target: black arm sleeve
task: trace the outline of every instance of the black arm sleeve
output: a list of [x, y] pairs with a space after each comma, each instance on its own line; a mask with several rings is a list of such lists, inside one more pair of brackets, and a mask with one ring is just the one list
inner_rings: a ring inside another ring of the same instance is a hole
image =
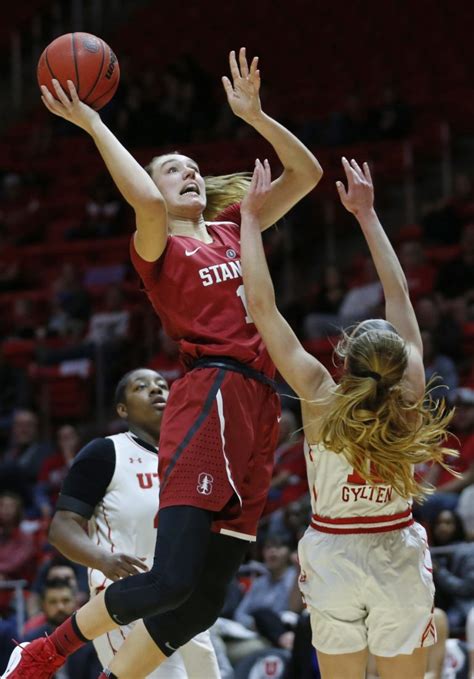
[[111, 439], [101, 438], [92, 441], [81, 450], [76, 457], [70, 470], [64, 480], [60, 495], [55, 510], [65, 510], [74, 512], [88, 519], [92, 516], [96, 505], [102, 500], [111, 481], [115, 470], [115, 448]]

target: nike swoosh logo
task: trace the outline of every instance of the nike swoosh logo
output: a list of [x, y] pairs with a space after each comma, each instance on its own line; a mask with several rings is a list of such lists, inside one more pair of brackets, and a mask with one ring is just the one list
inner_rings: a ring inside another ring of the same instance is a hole
[[185, 250], [185, 255], [188, 256], [194, 255], [200, 248], [200, 246], [197, 247], [197, 248], [191, 251]]
[[169, 642], [165, 642], [165, 646], [170, 650], [174, 652], [174, 651], [178, 650], [172, 646]]

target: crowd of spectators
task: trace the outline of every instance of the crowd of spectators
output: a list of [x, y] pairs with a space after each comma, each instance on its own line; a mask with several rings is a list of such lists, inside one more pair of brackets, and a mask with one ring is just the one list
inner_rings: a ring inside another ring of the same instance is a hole
[[[43, 272], [25, 263], [25, 252], [45, 242], [48, 219], [42, 200], [42, 178], [5, 171], [0, 182], [0, 332], [0, 581], [24, 580], [27, 620], [18, 630], [21, 610], [11, 590], [0, 589], [1, 672], [8, 655], [10, 637], [29, 639], [54, 628], [88, 597], [85, 570], [60, 557], [47, 542], [47, 531], [61, 483], [78, 450], [91, 436], [116, 433], [121, 425], [111, 418], [97, 430], [92, 393], [84, 408], [69, 418], [44, 408], [44, 393], [35, 377], [40, 369], [58, 369], [60, 375], [78, 374], [91, 382], [102, 373], [108, 402], [116, 379], [127, 369], [144, 363], [159, 371], [171, 383], [183, 373], [176, 344], [159, 328], [146, 306], [128, 262], [126, 243], [116, 258], [102, 259], [107, 244], [98, 255], [47, 262]], [[423, 336], [426, 378], [432, 381], [432, 397], [456, 407], [449, 445], [460, 452], [451, 462], [458, 477], [437, 466], [416, 471], [436, 488], [425, 504], [416, 507], [417, 516], [428, 528], [433, 551], [438, 609], [445, 612], [451, 633], [462, 638], [469, 612], [474, 606], [474, 194], [469, 177], [458, 175], [451, 199], [426, 207], [420, 224], [401, 229], [395, 237]], [[311, 645], [310, 627], [298, 591], [297, 542], [309, 523], [310, 511], [298, 401], [285, 397], [274, 472], [258, 542], [230, 588], [224, 609], [213, 631], [223, 679], [246, 677], [250, 665], [272, 648], [275, 668], [286, 666], [286, 679], [317, 677], [317, 661]], [[335, 343], [341, 329], [383, 311], [383, 292], [370, 258], [358, 254], [349, 260], [327, 261], [307, 278], [297, 252], [311, 253], [311, 230], [302, 228], [302, 213], [295, 211], [276, 233], [268, 235], [267, 251], [283, 311], [307, 345], [330, 338]], [[127, 145], [139, 149], [150, 144], [185, 143], [243, 136], [249, 132], [217, 97], [212, 81], [192, 57], [185, 56], [168, 67], [159, 78], [151, 69], [132, 79], [129, 61], [121, 59], [122, 85], [105, 116]], [[410, 132], [414, 114], [398, 93], [388, 86], [377, 106], [367, 107], [356, 94], [348, 96], [343, 108], [326, 119], [289, 123], [306, 143], [330, 146], [404, 137]], [[92, 181], [76, 218], [63, 232], [63, 241], [75, 249], [98, 240], [110, 244], [129, 232], [128, 212], [109, 181], [100, 176]], [[89, 645], [74, 655], [58, 679], [97, 677], [93, 648]], [[30, 152], [40, 156], [51, 150], [52, 136], [44, 133], [31, 139]], [[284, 237], [288, 227], [298, 231], [293, 247]], [[57, 124], [62, 134], [71, 134], [60, 122], [48, 122], [49, 129]], [[27, 347], [27, 359], [12, 350]], [[281, 394], [289, 394], [288, 386], [280, 384]]]

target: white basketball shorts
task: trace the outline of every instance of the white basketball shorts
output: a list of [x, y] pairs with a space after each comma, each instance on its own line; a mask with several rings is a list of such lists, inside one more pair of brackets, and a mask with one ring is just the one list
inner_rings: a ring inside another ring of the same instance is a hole
[[432, 645], [437, 639], [433, 620], [434, 590], [431, 559], [425, 529], [420, 525], [415, 523], [407, 528], [383, 533], [361, 534], [328, 534], [308, 528], [299, 544], [299, 559], [301, 568], [300, 589], [311, 616], [313, 646], [322, 653], [335, 654], [353, 653], [368, 648], [373, 655], [391, 657], [401, 654], [411, 654], [416, 648]]

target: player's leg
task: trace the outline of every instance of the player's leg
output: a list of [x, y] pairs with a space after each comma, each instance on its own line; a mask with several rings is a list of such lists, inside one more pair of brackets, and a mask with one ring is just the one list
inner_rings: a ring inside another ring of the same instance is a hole
[[78, 611], [76, 617], [77, 626], [85, 639], [93, 639], [118, 626], [146, 616], [177, 607], [190, 596], [198, 579], [205, 560], [206, 548], [209, 539], [212, 516], [210, 512], [193, 507], [170, 507], [159, 512], [159, 524], [154, 563], [151, 571], [114, 582], [104, 593], [97, 596]]
[[[132, 677], [136, 679], [146, 675], [163, 662], [178, 648], [187, 648], [183, 645], [213, 624], [223, 605], [228, 584], [238, 569], [248, 547], [248, 543], [238, 539], [212, 533], [202, 573], [193, 593], [183, 605], [172, 611], [148, 618], [143, 622], [138, 623], [110, 664], [109, 669], [121, 679]], [[214, 661], [206, 663], [209, 659], [209, 648], [201, 655], [202, 649], [194, 648], [187, 659], [194, 665], [190, 667], [183, 654], [189, 676], [199, 668], [206, 666], [206, 679], [218, 679], [219, 672]], [[137, 651], [134, 639], [139, 639]], [[143, 629], [146, 625], [147, 634], [143, 635]]]
[[321, 679], [365, 679], [368, 656], [368, 650], [366, 649], [357, 652], [344, 654], [328, 654], [317, 651], [318, 662], [321, 675]]
[[121, 679], [144, 679], [167, 660], [167, 656], [163, 654], [150, 635], [143, 622], [140, 620], [135, 624], [133, 629], [130, 633], [109, 665], [108, 668], [115, 676]]
[[427, 670], [425, 679], [442, 679], [442, 674], [446, 650], [446, 642], [449, 635], [449, 628], [448, 619], [446, 613], [439, 608], [435, 608], [434, 615], [434, 620], [436, 631], [437, 640], [433, 646], [428, 647]]
[[393, 657], [387, 657], [375, 656], [378, 673], [381, 679], [414, 679], [424, 679], [427, 665], [427, 660], [428, 648], [418, 648], [410, 655], [400, 655]]

